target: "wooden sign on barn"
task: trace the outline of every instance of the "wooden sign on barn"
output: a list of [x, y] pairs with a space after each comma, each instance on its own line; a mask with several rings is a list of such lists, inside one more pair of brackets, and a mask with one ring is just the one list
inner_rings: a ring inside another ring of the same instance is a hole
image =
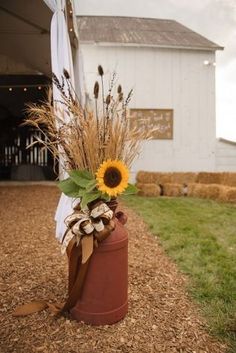
[[146, 129], [148, 126], [148, 129], [153, 130], [152, 134], [151, 139], [155, 140], [156, 139], [173, 139], [173, 109], [130, 109], [130, 125], [133, 129], [134, 126], [139, 129]]

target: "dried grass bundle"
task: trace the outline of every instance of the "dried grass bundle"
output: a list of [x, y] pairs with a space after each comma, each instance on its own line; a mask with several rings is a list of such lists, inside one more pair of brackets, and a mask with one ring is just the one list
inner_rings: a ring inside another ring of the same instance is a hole
[[219, 195], [219, 199], [220, 201], [236, 203], [236, 187], [222, 186], [221, 187], [220, 193]]
[[229, 186], [236, 187], [236, 173], [234, 172], [226, 172], [222, 173], [223, 175], [223, 180], [222, 184]]
[[172, 181], [172, 179], [173, 173], [157, 172], [153, 172], [139, 171], [137, 175], [137, 181], [143, 183], [154, 183], [158, 185], [162, 185], [165, 183], [171, 183]]
[[188, 186], [188, 196], [190, 197], [194, 197], [195, 195], [195, 185], [198, 185], [195, 183], [189, 183]]
[[205, 184], [194, 183], [190, 183], [189, 185], [188, 183], [188, 196], [192, 197], [203, 198], [207, 198], [207, 185]]
[[144, 183], [142, 184], [149, 183], [154, 183], [154, 174], [156, 174], [152, 172], [140, 171], [139, 171], [136, 176], [136, 179], [138, 183]]
[[139, 190], [138, 194], [141, 196], [154, 197], [156, 197], [160, 196], [161, 190], [159, 186], [153, 183], [137, 183], [136, 185]]
[[178, 184], [187, 184], [196, 182], [196, 181], [198, 174], [199, 173], [189, 172], [174, 172], [173, 175], [172, 182]]
[[171, 183], [166, 183], [164, 184], [163, 185], [163, 195], [166, 196], [170, 196], [174, 197], [183, 196], [183, 184]]
[[167, 172], [162, 172], [158, 173], [155, 173], [154, 178], [155, 182], [158, 184], [163, 186], [166, 183], [172, 183], [173, 173]]
[[221, 190], [222, 186], [218, 184], [210, 184], [208, 185], [207, 186], [206, 190], [207, 198], [209, 199], [218, 200], [219, 198], [219, 197]]
[[198, 183], [205, 184], [220, 184], [221, 182], [221, 173], [209, 172], [199, 172], [198, 174], [197, 181]]
[[98, 66], [98, 71], [101, 81], [102, 87], [100, 97], [102, 110], [99, 112], [99, 84], [97, 81], [94, 86], [94, 109], [84, 108], [82, 107], [71, 83], [69, 75], [65, 70], [61, 82], [53, 74], [53, 82], [61, 94], [61, 101], [57, 103], [56, 110], [52, 104], [52, 94], [49, 89], [48, 100], [40, 105], [33, 104], [29, 105], [28, 110], [29, 116], [25, 123], [32, 125], [42, 132], [45, 137], [45, 140], [36, 139], [35, 143], [40, 143], [50, 151], [56, 160], [63, 161], [63, 169], [67, 171], [76, 169], [89, 171], [94, 175], [100, 165], [104, 161], [109, 159], [122, 161], [129, 167], [139, 151], [141, 140], [150, 138], [151, 133], [135, 128], [130, 128], [127, 112], [127, 108], [132, 95], [132, 90], [125, 99], [120, 84], [115, 94], [113, 93], [114, 89], [115, 75], [113, 75], [107, 96], [104, 92], [103, 76], [104, 74], [102, 67]]

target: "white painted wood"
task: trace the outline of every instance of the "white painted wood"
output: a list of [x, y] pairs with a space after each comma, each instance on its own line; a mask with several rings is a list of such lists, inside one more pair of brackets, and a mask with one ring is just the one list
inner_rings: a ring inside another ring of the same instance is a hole
[[[134, 176], [138, 170], [161, 171], [214, 171], [216, 166], [215, 153], [216, 132], [215, 119], [215, 68], [212, 64], [215, 60], [215, 53], [210, 51], [136, 47], [108, 46], [81, 44], [83, 54], [86, 83], [89, 93], [93, 92], [94, 81], [98, 79], [97, 72], [97, 67], [100, 63], [104, 67], [106, 81], [108, 81], [111, 74], [114, 70], [118, 73], [120, 82], [127, 93], [130, 88], [134, 88], [134, 94], [130, 104], [130, 108], [167, 108], [174, 109], [174, 140], [159, 140], [145, 141], [139, 158], [133, 163], [132, 170]], [[204, 65], [204, 60], [208, 60], [211, 65]]]
[[216, 170], [219, 171], [225, 171], [236, 172], [236, 143], [224, 141], [217, 141], [216, 146]]

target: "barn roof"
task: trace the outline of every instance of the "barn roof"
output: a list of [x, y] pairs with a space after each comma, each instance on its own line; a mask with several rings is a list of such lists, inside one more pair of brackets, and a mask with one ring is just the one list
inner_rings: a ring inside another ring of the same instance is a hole
[[214, 51], [223, 48], [197, 33], [177, 22], [173, 20], [158, 19], [144, 18], [108, 16], [78, 16], [78, 23], [80, 40], [83, 42], [92, 43], [123, 45], [132, 46], [130, 45], [172, 48], [177, 48], [201, 50], [210, 50]]

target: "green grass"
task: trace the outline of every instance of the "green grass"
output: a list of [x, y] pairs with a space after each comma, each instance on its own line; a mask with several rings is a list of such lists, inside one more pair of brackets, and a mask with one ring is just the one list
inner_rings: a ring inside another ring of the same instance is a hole
[[151, 198], [135, 196], [123, 197], [124, 202], [140, 214], [145, 221], [149, 226], [153, 234], [157, 235], [162, 245], [171, 258], [176, 262], [180, 270], [188, 276], [190, 280], [188, 287], [190, 294], [199, 304], [207, 320], [212, 333], [232, 345], [232, 352], [236, 352], [236, 207], [232, 205], [219, 203], [213, 201], [188, 198]]

